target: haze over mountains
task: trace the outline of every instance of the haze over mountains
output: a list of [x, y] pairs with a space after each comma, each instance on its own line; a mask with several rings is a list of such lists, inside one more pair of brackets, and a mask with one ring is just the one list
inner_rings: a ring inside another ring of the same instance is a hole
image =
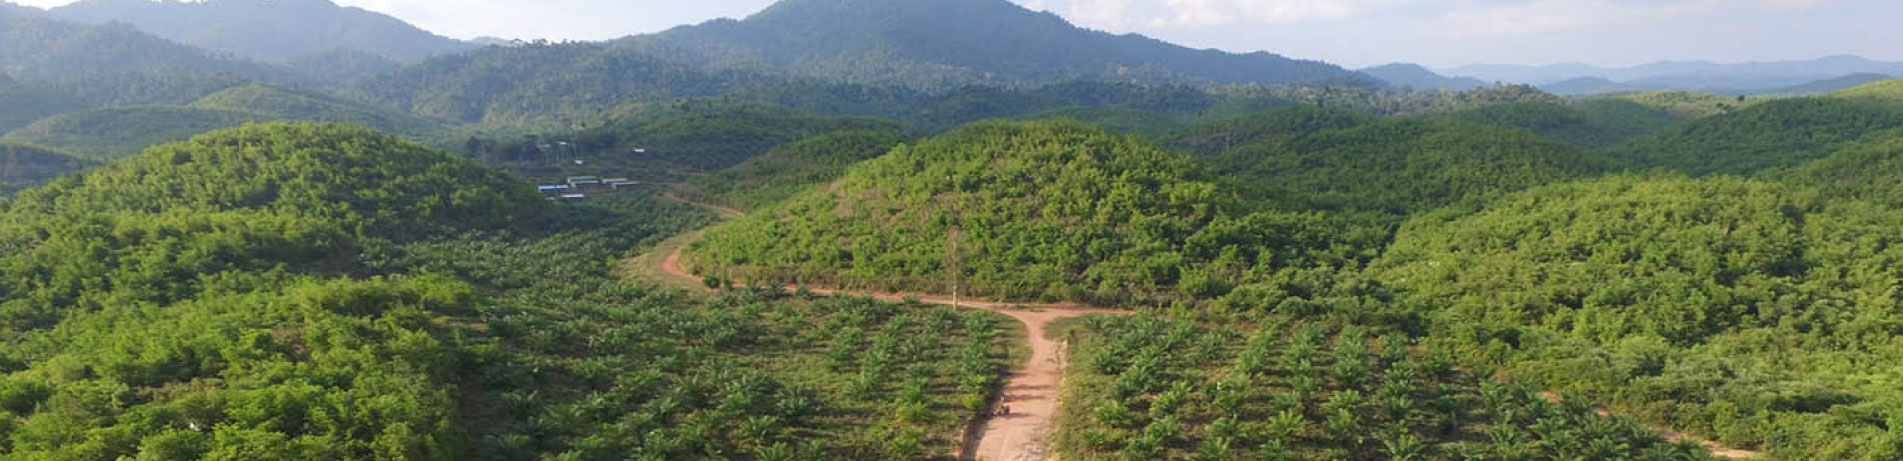
[[192, 2], [137, 0], [85, 0], [51, 9], [47, 13], [49, 17], [87, 24], [128, 23], [143, 31], [177, 42], [266, 62], [281, 62], [308, 55], [342, 49], [369, 51], [400, 62], [414, 62], [428, 57], [465, 51], [477, 45], [435, 35], [390, 16], [352, 7], [341, 7], [326, 0], [211, 0]]
[[1575, 63], [1533, 66], [1481, 64], [1440, 70], [1447, 75], [1477, 78], [1481, 80], [1531, 84], [1562, 94], [1587, 94], [1668, 89], [1691, 90], [1746, 94], [1772, 94], [1784, 92], [1812, 93], [1833, 91], [1880, 79], [1903, 76], [1903, 62], [1882, 62], [1855, 56], [1831, 56], [1812, 60], [1754, 62], [1730, 64], [1701, 61], [1664, 61], [1628, 67], [1604, 67]]

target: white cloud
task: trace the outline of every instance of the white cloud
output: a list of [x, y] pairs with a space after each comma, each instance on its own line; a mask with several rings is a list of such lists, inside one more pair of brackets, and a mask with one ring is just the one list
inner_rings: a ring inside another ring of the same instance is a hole
[[1447, 12], [1428, 25], [1427, 31], [1438, 35], [1463, 38], [1498, 36], [1520, 36], [1610, 25], [1627, 26], [1662, 21], [1686, 15], [1708, 12], [1736, 6], [1737, 0], [1534, 0]]

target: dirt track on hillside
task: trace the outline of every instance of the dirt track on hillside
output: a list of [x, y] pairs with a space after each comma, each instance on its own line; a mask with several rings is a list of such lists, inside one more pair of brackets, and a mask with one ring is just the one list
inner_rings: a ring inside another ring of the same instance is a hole
[[[1130, 311], [1096, 308], [1068, 303], [1038, 304], [1004, 303], [966, 299], [954, 303], [950, 297], [920, 293], [896, 293], [862, 292], [805, 287], [810, 292], [818, 294], [863, 297], [896, 302], [915, 300], [924, 303], [987, 310], [1014, 318], [1024, 325], [1032, 352], [1028, 362], [1007, 379], [1002, 405], [1010, 405], [1011, 414], [993, 417], [984, 423], [982, 432], [971, 446], [962, 447], [961, 458], [988, 461], [1035, 461], [1051, 458], [1048, 453], [1051, 433], [1055, 430], [1060, 404], [1063, 374], [1068, 358], [1064, 342], [1047, 337], [1048, 326], [1057, 321], [1087, 315], [1130, 315]], [[1770, 459], [1765, 453], [1728, 447], [1714, 441], [1692, 437], [1664, 427], [1654, 426], [1654, 430], [1672, 442], [1690, 442], [1704, 446], [1720, 459]], [[685, 243], [672, 249], [661, 262], [660, 269], [666, 276], [702, 285], [705, 279], [680, 268], [679, 261], [685, 248]], [[663, 194], [664, 198], [705, 208], [720, 214], [724, 219], [745, 216], [746, 212], [731, 208], [683, 199], [670, 191]], [[802, 287], [789, 285], [785, 289], [795, 291]], [[1610, 415], [1602, 408], [1601, 417]]]
[[[950, 297], [921, 293], [888, 293], [860, 292], [804, 287], [814, 294], [864, 297], [888, 301], [916, 300], [924, 303], [985, 310], [1008, 316], [1023, 323], [1032, 353], [1029, 360], [1007, 378], [1000, 405], [1009, 405], [1010, 414], [992, 417], [982, 425], [982, 430], [970, 446], [961, 447], [961, 458], [988, 461], [1034, 461], [1048, 458], [1050, 436], [1054, 432], [1059, 411], [1063, 377], [1067, 359], [1064, 342], [1047, 336], [1048, 326], [1056, 321], [1087, 315], [1130, 315], [1130, 311], [1097, 308], [1067, 303], [1041, 304], [1004, 303], [980, 300], [962, 299], [955, 303]], [[680, 261], [685, 244], [671, 249], [660, 265], [661, 272], [667, 276], [699, 284], [705, 279], [682, 269]], [[707, 208], [729, 218], [746, 215], [741, 210], [684, 200], [670, 192], [662, 195], [666, 198]], [[799, 286], [786, 286], [789, 291], [798, 290]]]

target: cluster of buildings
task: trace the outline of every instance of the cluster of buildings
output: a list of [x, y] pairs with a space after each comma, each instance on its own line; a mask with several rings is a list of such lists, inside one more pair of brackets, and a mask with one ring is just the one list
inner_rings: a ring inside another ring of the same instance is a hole
[[623, 178], [603, 178], [595, 176], [576, 176], [567, 178], [563, 184], [550, 184], [538, 186], [538, 190], [546, 197], [552, 200], [558, 199], [565, 200], [582, 200], [587, 198], [589, 193], [598, 193], [617, 192], [622, 190], [640, 186], [641, 182]]

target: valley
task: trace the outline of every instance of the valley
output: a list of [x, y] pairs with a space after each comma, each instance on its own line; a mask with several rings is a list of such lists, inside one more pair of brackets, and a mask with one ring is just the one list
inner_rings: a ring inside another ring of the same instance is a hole
[[[1897, 460], [1903, 447], [1903, 155], [1903, 68], [1878, 56], [1614, 65], [1344, 65], [1269, 52], [1230, 52], [1095, 28], [1078, 9], [1007, 0], [780, 0], [739, 16], [591, 40], [460, 39], [433, 30], [467, 16], [405, 22], [430, 6], [299, 0], [68, 0], [51, 7], [0, 3], [0, 332], [0, 459], [45, 460], [1265, 460]], [[1333, 24], [1484, 7], [1423, 4], [1316, 19]], [[1126, 27], [1227, 30], [1176, 15]], [[1206, 7], [1148, 0], [1125, 15]], [[1443, 62], [1450, 51], [1390, 43]], [[653, 12], [733, 6], [663, 4]], [[1787, 5], [1822, 18], [1827, 5]], [[466, 5], [490, 15], [516, 6]], [[506, 25], [545, 25], [539, 14]]]

